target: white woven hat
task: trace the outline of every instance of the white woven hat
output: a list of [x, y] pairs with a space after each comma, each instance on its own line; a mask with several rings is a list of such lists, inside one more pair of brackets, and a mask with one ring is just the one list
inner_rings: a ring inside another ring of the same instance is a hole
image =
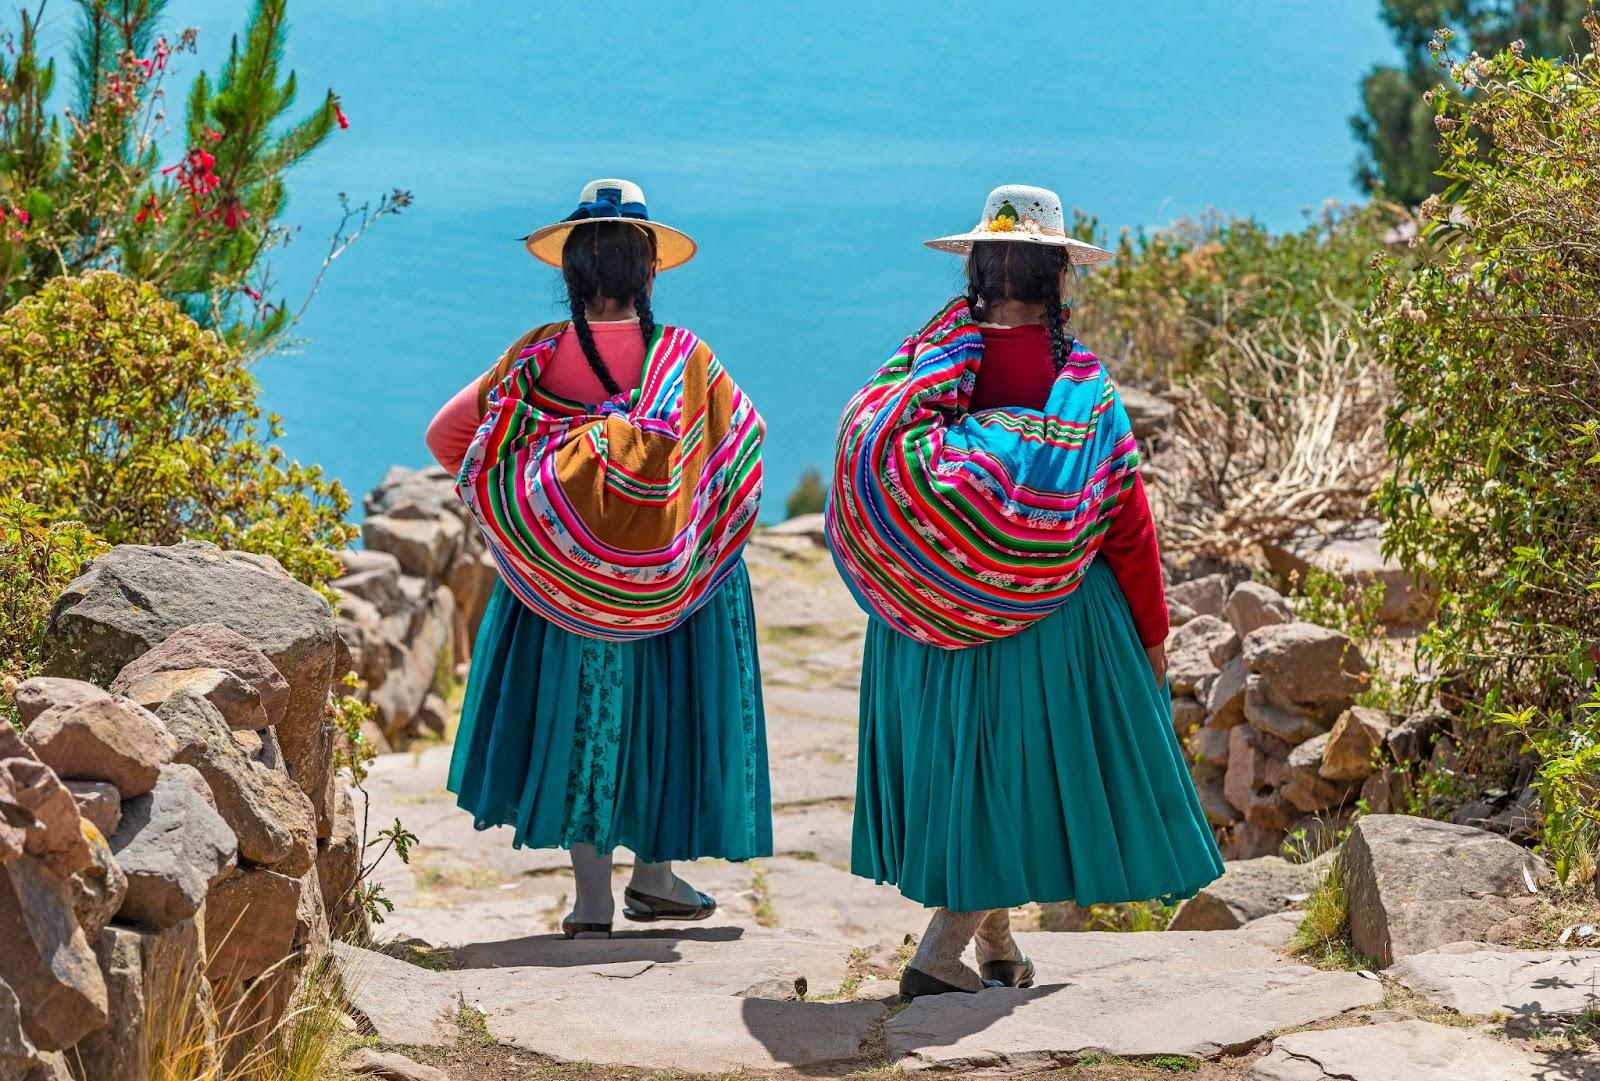
[[562, 221], [540, 228], [523, 239], [529, 253], [549, 265], [561, 267], [562, 251], [568, 235], [573, 229], [596, 223], [625, 221], [654, 233], [657, 246], [657, 270], [666, 270], [685, 264], [698, 250], [695, 241], [683, 232], [650, 219], [643, 191], [637, 184], [624, 179], [604, 178], [591, 181], [581, 190], [578, 208]]
[[981, 219], [971, 231], [926, 241], [925, 246], [938, 250], [969, 255], [974, 243], [980, 241], [1024, 242], [1070, 248], [1073, 265], [1092, 265], [1105, 262], [1114, 257], [1112, 252], [1066, 235], [1061, 200], [1056, 193], [1047, 189], [1023, 185], [1003, 185], [994, 189], [987, 198]]

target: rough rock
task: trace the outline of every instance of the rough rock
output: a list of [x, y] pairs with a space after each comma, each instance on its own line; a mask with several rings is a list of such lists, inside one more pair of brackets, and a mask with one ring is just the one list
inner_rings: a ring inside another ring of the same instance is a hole
[[1279, 969], [1214, 972], [1175, 971], [1154, 976], [1107, 978], [1073, 976], [1072, 982], [1023, 990], [1001, 989], [973, 995], [945, 995], [919, 999], [885, 1025], [888, 1055], [901, 1069], [954, 1071], [1002, 1068], [1018, 1072], [1052, 1066], [1091, 1051], [1132, 1058], [1166, 1055], [1203, 1059], [1246, 1049], [1273, 1031], [1307, 1024], [1379, 1001], [1382, 987], [1355, 974], [1288, 967]]
[[417, 625], [403, 643], [397, 644], [386, 679], [372, 694], [372, 703], [377, 709], [379, 723], [389, 735], [401, 734], [416, 716], [434, 686], [436, 673], [450, 641], [450, 629], [454, 614], [454, 600], [447, 590], [439, 590], [433, 594]]
[[49, 767], [35, 759], [18, 757], [0, 760], [0, 796], [31, 815], [35, 821], [23, 830], [23, 849], [27, 854], [43, 861], [56, 876], [66, 878], [92, 864], [92, 856], [79, 824], [81, 820], [72, 795]]
[[174, 760], [197, 769], [209, 787], [218, 812], [234, 834], [240, 858], [260, 866], [273, 867], [294, 878], [305, 872], [315, 858], [315, 820], [310, 801], [286, 774], [253, 761], [234, 738], [224, 719], [207, 699], [192, 690], [181, 690], [161, 706], [160, 714], [179, 745]]
[[1169, 926], [1170, 930], [1214, 931], [1238, 928], [1249, 922], [1286, 910], [1316, 885], [1321, 869], [1310, 864], [1295, 864], [1275, 855], [1227, 863], [1224, 874], [1179, 907]]
[[1168, 598], [1166, 602], [1169, 624], [1172, 629], [1176, 629], [1194, 619], [1198, 614], [1192, 608]]
[[1393, 813], [1406, 807], [1410, 794], [1410, 777], [1402, 770], [1386, 768], [1373, 773], [1362, 784], [1359, 797], [1365, 804], [1369, 813], [1384, 814]]
[[1366, 685], [1367, 663], [1351, 641], [1338, 631], [1304, 621], [1261, 627], [1246, 637], [1242, 646], [1247, 671], [1259, 678], [1271, 701], [1276, 705], [1324, 711], [1326, 723], [1332, 721]]
[[76, 1081], [69, 1068], [65, 1053], [56, 1051], [54, 1052], [40, 1052], [37, 1061], [21, 1081]]
[[1279, 854], [1286, 837], [1286, 830], [1263, 827], [1247, 821], [1239, 821], [1222, 831], [1218, 838], [1219, 847], [1225, 860], [1244, 860]]
[[71, 890], [67, 882], [39, 861], [25, 855], [0, 869], [0, 975], [0, 982], [14, 990], [22, 1010], [22, 1027], [29, 1040], [41, 1051], [62, 1050], [105, 1023], [107, 1015], [106, 988], [93, 953], [74, 913]]
[[1392, 727], [1385, 738], [1386, 747], [1397, 762], [1408, 763], [1420, 761], [1429, 757], [1440, 734], [1450, 730], [1452, 718], [1446, 711], [1429, 709], [1413, 713], [1400, 723]]
[[1217, 827], [1226, 827], [1238, 821], [1242, 814], [1227, 800], [1224, 790], [1223, 778], [1213, 773], [1196, 779], [1196, 787], [1202, 810], [1210, 824]]
[[1344, 804], [1355, 790], [1353, 784], [1330, 781], [1322, 775], [1322, 765], [1330, 734], [1324, 733], [1296, 746], [1290, 753], [1288, 759], [1288, 778], [1282, 793], [1299, 811], [1316, 812]]
[[1201, 771], [1225, 769], [1229, 757], [1230, 735], [1229, 730], [1206, 725], [1196, 729], [1193, 734], [1192, 749], [1196, 767]]
[[92, 823], [107, 837], [114, 833], [121, 816], [121, 796], [115, 786], [107, 782], [91, 781], [66, 781], [65, 786], [74, 798], [81, 816]]
[[1360, 589], [1379, 583], [1385, 588], [1378, 614], [1380, 621], [1392, 624], [1410, 624], [1423, 621], [1431, 614], [1436, 600], [1436, 591], [1425, 583], [1421, 584], [1396, 561], [1383, 556], [1379, 523], [1369, 521], [1355, 523], [1328, 536], [1309, 528], [1281, 544], [1267, 544], [1262, 546], [1269, 565], [1282, 578], [1303, 580], [1312, 565]]
[[296, 934], [296, 913], [299, 906], [302, 881], [261, 868], [239, 868], [217, 883], [207, 896], [205, 907], [205, 937], [211, 953], [213, 971], [226, 978], [250, 980], [283, 961], [294, 947]]
[[1526, 1021], [1542, 1016], [1575, 1016], [1594, 1006], [1594, 990], [1590, 980], [1600, 979], [1600, 951], [1500, 951], [1479, 948], [1468, 952], [1432, 951], [1399, 959], [1389, 973], [1404, 986], [1463, 1015], [1482, 1016], [1505, 1013]]
[[121, 907], [128, 885], [126, 876], [114, 858], [107, 839], [92, 823], [85, 822], [83, 833], [94, 862], [71, 877], [70, 883], [72, 891], [75, 915], [88, 940], [93, 941]]
[[1275, 1038], [1271, 1052], [1252, 1066], [1249, 1081], [1536, 1081], [1594, 1081], [1600, 1077], [1600, 1069], [1574, 1060], [1569, 1063], [1472, 1031], [1414, 1019], [1359, 1027], [1297, 1032]]
[[437, 694], [430, 693], [425, 698], [415, 717], [415, 723], [435, 736], [444, 737], [450, 717], [448, 706]]
[[488, 602], [499, 579], [496, 564], [487, 550], [469, 550], [462, 553], [450, 570], [445, 583], [452, 594], [465, 623], [469, 638], [475, 638]]
[[37, 1058], [37, 1050], [23, 1030], [20, 1005], [13, 990], [4, 983], [0, 981], [0, 1077], [21, 1077], [27, 1069]]
[[1333, 781], [1360, 781], [1373, 772], [1373, 753], [1383, 745], [1390, 728], [1388, 716], [1381, 710], [1363, 707], [1352, 707], [1341, 714], [1330, 732], [1321, 763], [1322, 776]]
[[1120, 385], [1118, 389], [1118, 394], [1128, 414], [1133, 431], [1139, 440], [1151, 440], [1166, 434], [1170, 430], [1176, 409], [1173, 403], [1141, 389], [1128, 385]]
[[1284, 707], [1273, 702], [1261, 677], [1252, 675], [1247, 678], [1243, 713], [1247, 722], [1264, 735], [1295, 745], [1327, 732], [1329, 727], [1320, 714], [1308, 712], [1298, 707]]
[[375, 1077], [383, 1081], [450, 1081], [449, 1077], [443, 1070], [416, 1062], [395, 1052], [383, 1051], [373, 1048], [360, 1048], [349, 1056], [343, 1064], [346, 1070], [359, 1076]]
[[1216, 616], [1201, 614], [1173, 632], [1168, 649], [1168, 675], [1174, 694], [1181, 695], [1195, 693], [1205, 679], [1215, 676], [1220, 668], [1240, 652], [1240, 638], [1229, 625]]
[[331, 835], [320, 843], [316, 860], [325, 913], [335, 936], [345, 939], [365, 923], [365, 909], [353, 895], [352, 888], [359, 874], [362, 854], [358, 823], [348, 789], [341, 786], [336, 803], [334, 825]]
[[110, 844], [130, 884], [120, 915], [128, 920], [144, 923], [163, 930], [195, 914], [209, 889], [235, 866], [236, 846], [234, 835], [216, 809], [204, 777], [191, 766], [175, 763], [164, 767], [152, 792], [124, 803], [122, 821]]
[[1433, 949], [1449, 942], [1477, 939], [1516, 910], [1511, 899], [1528, 896], [1525, 874], [1540, 882], [1549, 878], [1538, 858], [1505, 838], [1487, 831], [1405, 815], [1369, 815], [1357, 821], [1346, 844], [1342, 862], [1350, 915], [1352, 946], [1384, 967], [1403, 957]]
[[152, 789], [161, 766], [172, 759], [172, 740], [153, 713], [127, 700], [108, 697], [44, 711], [25, 731], [23, 739], [40, 759], [65, 780], [103, 781], [114, 785], [124, 798], [142, 795]]
[[[275, 722], [293, 777], [317, 808], [319, 832], [325, 833], [332, 820], [323, 821], [332, 789], [332, 729], [325, 712], [336, 653], [332, 612], [322, 595], [287, 576], [271, 559], [227, 552], [205, 543], [187, 542], [171, 547], [121, 545], [94, 560], [84, 574], [70, 584], [52, 610], [45, 634], [45, 671], [50, 674], [72, 674], [107, 683], [136, 658], [196, 624], [221, 624], [255, 645], [288, 684], [281, 719], [256, 675], [240, 669], [243, 662], [210, 653], [201, 661], [187, 660], [172, 667], [221, 667], [257, 686], [269, 719]], [[126, 603], [129, 596], [140, 597], [139, 606]]]
[[1246, 687], [1246, 675], [1242, 657], [1236, 656], [1226, 662], [1208, 687], [1205, 704], [1205, 725], [1224, 730], [1245, 722], [1244, 710]]
[[25, 728], [48, 709], [70, 707], [110, 697], [104, 689], [82, 680], [43, 676], [29, 679], [18, 684], [14, 696], [20, 722]]
[[1241, 725], [1230, 730], [1230, 743], [1224, 790], [1229, 802], [1242, 812], [1247, 821], [1263, 829], [1285, 830], [1294, 817], [1291, 806], [1280, 790], [1288, 778], [1286, 759], [1289, 746], [1259, 733], [1249, 726]]
[[368, 549], [364, 550], [346, 550], [339, 554], [347, 572], [329, 584], [340, 592], [360, 599], [380, 612], [394, 610], [401, 602], [399, 582], [401, 571], [400, 561], [389, 552]]
[[1220, 619], [1224, 615], [1229, 589], [1226, 577], [1221, 574], [1211, 574], [1170, 585], [1167, 589], [1167, 600], [1187, 607], [1197, 614]]
[[[259, 728], [282, 721], [291, 699], [291, 687], [283, 674], [252, 640], [240, 632], [220, 623], [197, 623], [180, 628], [131, 661], [119, 671], [112, 685], [132, 683], [159, 673], [182, 673], [215, 669], [230, 672], [254, 691], [256, 700], [265, 716], [264, 723], [236, 726]], [[226, 717], [228, 712], [221, 704], [214, 701]]]
[[148, 1081], [142, 1030], [145, 1020], [145, 1001], [142, 957], [144, 936], [132, 929], [110, 926], [99, 933], [94, 950], [108, 993], [109, 1022], [79, 1042], [71, 1053], [81, 1062], [82, 1076], [99, 1081]]
[[269, 722], [258, 691], [233, 672], [216, 668], [195, 668], [191, 669], [150, 672], [126, 678], [120, 675], [112, 684], [112, 689], [152, 711], [159, 711], [159, 707], [181, 690], [198, 694], [212, 704], [231, 728], [254, 731], [269, 727]]
[[1180, 696], [1172, 700], [1172, 720], [1174, 732], [1181, 740], [1206, 720], [1206, 708], [1192, 697]]
[[362, 523], [362, 541], [367, 549], [394, 555], [405, 572], [428, 579], [437, 579], [451, 566], [465, 537], [465, 528], [459, 519], [450, 515], [426, 517], [401, 517], [392, 508], [390, 512], [367, 517]]
[[1229, 595], [1224, 610], [1225, 617], [1242, 638], [1261, 627], [1293, 622], [1295, 617], [1286, 599], [1275, 590], [1259, 582], [1247, 580], [1237, 585]]

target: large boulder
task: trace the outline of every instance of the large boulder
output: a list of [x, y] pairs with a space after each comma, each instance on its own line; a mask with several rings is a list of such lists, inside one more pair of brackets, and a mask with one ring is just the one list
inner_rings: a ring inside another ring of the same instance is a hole
[[154, 786], [160, 767], [172, 759], [173, 743], [161, 722], [147, 710], [133, 702], [107, 695], [75, 705], [54, 707], [36, 716], [22, 737], [38, 758], [65, 780], [103, 781], [114, 785], [125, 799], [145, 794]]
[[269, 727], [269, 722], [258, 691], [231, 671], [217, 668], [196, 668], [192, 669], [151, 672], [129, 678], [119, 674], [111, 689], [156, 712], [164, 702], [180, 691], [192, 692], [204, 698], [212, 704], [231, 728], [255, 731]]
[[433, 688], [441, 661], [448, 658], [451, 626], [454, 618], [454, 600], [449, 590], [434, 591], [419, 620], [408, 636], [391, 647], [391, 667], [383, 683], [371, 695], [380, 725], [389, 736], [404, 735]]
[[302, 880], [259, 868], [239, 868], [213, 887], [205, 905], [205, 937], [211, 953], [211, 970], [215, 979], [251, 980], [287, 959], [295, 945]]
[[1283, 795], [1300, 811], [1311, 813], [1342, 805], [1354, 791], [1354, 785], [1330, 781], [1322, 775], [1322, 763], [1330, 735], [1324, 733], [1296, 746], [1288, 756], [1288, 779], [1284, 786]]
[[258, 687], [269, 719], [275, 720], [292, 776], [317, 809], [319, 832], [332, 828], [328, 803], [332, 794], [332, 726], [325, 714], [337, 651], [331, 608], [320, 594], [288, 576], [270, 559], [222, 550], [208, 544], [189, 542], [169, 547], [121, 545], [94, 560], [85, 573], [69, 585], [50, 613], [45, 640], [46, 673], [71, 674], [107, 684], [132, 661], [193, 624], [220, 624], [248, 640], [281, 675], [289, 688], [280, 719], [259, 680], [230, 661], [210, 656], [201, 664], [185, 663], [181, 667], [218, 667], [231, 671]]
[[15, 992], [22, 1008], [22, 1027], [29, 1040], [41, 1051], [54, 1051], [69, 1047], [107, 1021], [107, 990], [92, 951], [75, 914], [70, 885], [41, 862], [25, 855], [0, 869], [0, 980]]
[[[57, 876], [65, 879], [91, 865], [94, 860], [80, 825], [81, 819], [73, 796], [49, 767], [31, 757], [8, 757], [0, 761], [0, 799], [33, 818], [30, 823], [22, 824], [22, 851], [41, 861]], [[12, 854], [0, 864], [16, 856], [12, 825], [6, 837], [0, 838], [0, 847]]]
[[1352, 697], [1366, 687], [1369, 666], [1351, 641], [1338, 631], [1303, 621], [1262, 627], [1250, 633], [1243, 642], [1244, 665], [1271, 704], [1283, 709], [1300, 710], [1319, 718], [1326, 727], [1350, 704]]
[[196, 768], [208, 784], [218, 812], [236, 837], [239, 858], [260, 866], [273, 867], [293, 877], [304, 873], [315, 859], [315, 820], [310, 801], [285, 773], [252, 760], [210, 701], [187, 689], [166, 700], [159, 713], [179, 745], [174, 761]]
[[52, 708], [75, 706], [109, 697], [107, 692], [94, 684], [80, 680], [56, 677], [40, 676], [24, 681], [17, 686], [14, 697], [20, 723], [25, 728], [44, 712]]
[[1240, 652], [1240, 639], [1231, 626], [1217, 616], [1201, 614], [1174, 631], [1168, 645], [1168, 675], [1174, 695], [1195, 694], [1219, 673], [1220, 668]]
[[1225, 873], [1179, 906], [1168, 929], [1175, 931], [1229, 930], [1288, 909], [1312, 890], [1326, 869], [1324, 864], [1295, 864], [1276, 855], [1225, 863]]
[[1312, 566], [1360, 589], [1381, 584], [1385, 590], [1377, 615], [1381, 622], [1393, 624], [1410, 624], [1424, 621], [1431, 614], [1437, 598], [1436, 590], [1425, 583], [1420, 583], [1396, 561], [1383, 555], [1380, 527], [1375, 521], [1355, 523], [1327, 534], [1308, 527], [1282, 543], [1269, 543], [1263, 546], [1265, 556], [1273, 571], [1286, 580], [1302, 580]]
[[1483, 830], [1404, 815], [1369, 815], [1357, 821], [1346, 844], [1342, 863], [1353, 947], [1385, 968], [1400, 958], [1462, 940], [1480, 940], [1494, 926], [1518, 911], [1514, 900], [1529, 896], [1529, 882], [1548, 882], [1548, 873], [1537, 857], [1507, 839]]
[[[242, 697], [241, 710], [249, 714], [251, 723], [237, 724], [233, 727], [257, 729], [282, 722], [291, 702], [291, 685], [273, 661], [245, 635], [220, 623], [201, 623], [183, 627], [128, 663], [117, 675], [111, 686], [114, 690], [165, 672], [176, 680], [171, 690], [196, 678], [191, 673], [221, 670], [232, 674], [252, 692], [244, 694], [229, 686], [228, 693]], [[229, 701], [207, 687], [203, 692], [227, 717]], [[249, 709], [252, 704], [260, 708], [259, 718]]]
[[71, 1052], [80, 1066], [82, 1076], [97, 1081], [148, 1081], [148, 1067], [145, 1061], [144, 1030], [146, 1015], [142, 956], [144, 948], [142, 933], [129, 928], [110, 926], [100, 932], [95, 943], [94, 952], [107, 990], [109, 1019], [107, 1024], [78, 1042]]
[[466, 533], [461, 520], [453, 515], [417, 513], [418, 504], [406, 503], [391, 508], [388, 512], [367, 517], [362, 524], [362, 542], [370, 550], [392, 554], [406, 573], [431, 580], [440, 579], [452, 565], [461, 549]]
[[1229, 592], [1227, 578], [1221, 574], [1212, 574], [1170, 585], [1165, 592], [1169, 604], [1175, 603], [1188, 608], [1196, 614], [1219, 618], [1223, 617]]
[[1261, 583], [1247, 579], [1235, 587], [1226, 601], [1224, 615], [1240, 636], [1245, 637], [1259, 628], [1295, 621], [1293, 611], [1280, 593]]
[[124, 804], [122, 820], [110, 845], [130, 883], [120, 914], [121, 918], [165, 930], [196, 914], [209, 889], [235, 866], [237, 849], [234, 835], [218, 812], [204, 777], [191, 766], [176, 763], [164, 766], [153, 790]]
[[1375, 769], [1374, 753], [1382, 746], [1390, 728], [1388, 715], [1380, 710], [1363, 707], [1353, 707], [1342, 713], [1329, 734], [1322, 758], [1320, 770], [1322, 776], [1333, 781], [1362, 781]]
[[1233, 727], [1246, 721], [1244, 710], [1246, 696], [1247, 678], [1242, 657], [1236, 656], [1224, 663], [1207, 688], [1204, 706], [1205, 724], [1214, 728], [1225, 729]]

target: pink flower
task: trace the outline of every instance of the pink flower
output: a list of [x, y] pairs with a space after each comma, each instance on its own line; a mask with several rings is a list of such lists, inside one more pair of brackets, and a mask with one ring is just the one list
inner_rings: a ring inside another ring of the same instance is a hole
[[341, 129], [348, 129], [350, 126], [349, 120], [339, 104], [335, 103], [336, 118], [338, 125]]
[[258, 291], [248, 286], [243, 286], [243, 292], [258, 304], [262, 301], [262, 294]]
[[31, 219], [29, 212], [23, 209], [16, 209], [15, 214], [16, 218], [21, 224], [25, 225], [29, 224]]
[[205, 138], [212, 142], [217, 142], [223, 138], [222, 132], [207, 127], [203, 129], [203, 134]]
[[237, 230], [250, 216], [238, 202], [227, 204], [223, 211], [223, 225], [230, 230]]

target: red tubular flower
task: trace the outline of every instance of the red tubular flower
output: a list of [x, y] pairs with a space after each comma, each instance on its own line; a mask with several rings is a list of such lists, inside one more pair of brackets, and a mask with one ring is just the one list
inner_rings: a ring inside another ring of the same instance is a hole
[[348, 129], [350, 125], [349, 121], [341, 106], [337, 102], [335, 105], [336, 118], [338, 125], [341, 129]]
[[217, 142], [223, 138], [222, 132], [207, 127], [203, 129], [203, 134], [205, 138], [212, 142]]
[[250, 215], [238, 202], [228, 204], [223, 210], [223, 223], [226, 228], [233, 230], [240, 228]]
[[16, 209], [15, 214], [18, 221], [25, 226], [30, 223], [31, 218], [29, 213], [23, 209]]
[[258, 291], [248, 286], [244, 286], [243, 290], [255, 303], [259, 304], [262, 300], [262, 294]]

